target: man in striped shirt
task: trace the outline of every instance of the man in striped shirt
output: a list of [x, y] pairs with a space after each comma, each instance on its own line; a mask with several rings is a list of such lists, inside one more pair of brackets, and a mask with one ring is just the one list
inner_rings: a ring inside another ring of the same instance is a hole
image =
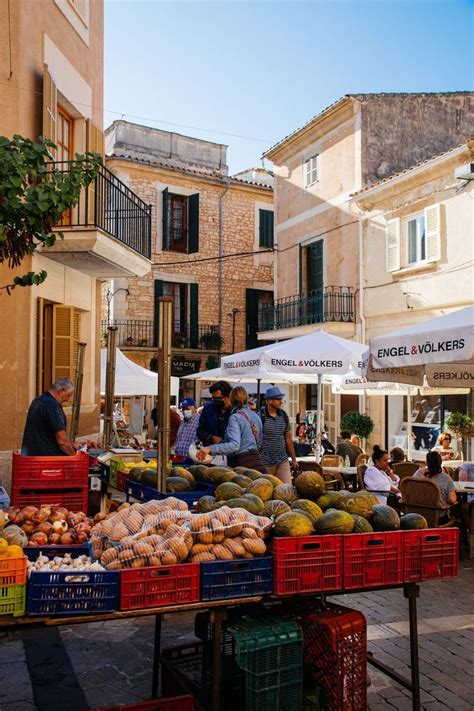
[[284, 395], [278, 387], [269, 387], [266, 392], [267, 405], [260, 410], [259, 414], [262, 421], [262, 438], [259, 445], [260, 455], [268, 473], [278, 477], [284, 483], [291, 484], [291, 471], [288, 459], [291, 457], [293, 469], [297, 467], [297, 463], [288, 415], [281, 407]]

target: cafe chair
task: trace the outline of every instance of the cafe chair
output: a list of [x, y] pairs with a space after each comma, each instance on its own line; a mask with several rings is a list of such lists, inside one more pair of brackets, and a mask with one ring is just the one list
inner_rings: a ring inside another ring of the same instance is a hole
[[362, 463], [364, 464], [359, 464], [357, 467], [357, 476], [356, 474], [357, 486], [358, 490], [362, 491], [362, 490], [366, 489], [364, 481], [364, 475], [367, 469], [368, 468], [366, 463]]
[[400, 481], [407, 477], [412, 477], [419, 468], [419, 465], [415, 463], [410, 461], [394, 463], [392, 467], [394, 473], [400, 478]]
[[422, 515], [426, 519], [429, 528], [443, 528], [456, 526], [459, 523], [454, 518], [443, 524], [439, 524], [439, 519], [449, 512], [449, 506], [445, 506], [441, 504], [441, 493], [437, 484], [429, 479], [423, 478], [405, 477], [400, 483], [400, 488], [402, 496], [401, 506], [404, 513], [417, 513]]
[[323, 473], [323, 469], [321, 465], [315, 461], [313, 462], [298, 462], [298, 468], [299, 472], [309, 471], [313, 471], [318, 473], [322, 475]]
[[369, 455], [365, 453], [360, 453], [357, 457], [355, 461], [355, 466], [357, 467], [361, 465], [366, 465], [368, 461], [369, 457]]
[[344, 463], [343, 458], [339, 455], [323, 455], [320, 462], [323, 468], [326, 467], [343, 467]]

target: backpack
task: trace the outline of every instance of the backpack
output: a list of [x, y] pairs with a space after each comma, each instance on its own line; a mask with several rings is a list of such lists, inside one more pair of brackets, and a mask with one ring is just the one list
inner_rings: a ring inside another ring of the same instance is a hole
[[[285, 425], [286, 429], [291, 431], [291, 427], [289, 417], [285, 410], [281, 409], [278, 411], [283, 414], [285, 422]], [[258, 414], [259, 414], [260, 417], [262, 421], [262, 428], [264, 428], [265, 422], [267, 415], [266, 411], [266, 407], [262, 407]]]

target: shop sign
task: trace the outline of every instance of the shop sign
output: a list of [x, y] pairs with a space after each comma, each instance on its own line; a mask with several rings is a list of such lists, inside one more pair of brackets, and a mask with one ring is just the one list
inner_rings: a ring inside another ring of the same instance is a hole
[[180, 357], [172, 358], [171, 365], [171, 376], [181, 376], [190, 375], [199, 372], [201, 364], [201, 360], [188, 359]]

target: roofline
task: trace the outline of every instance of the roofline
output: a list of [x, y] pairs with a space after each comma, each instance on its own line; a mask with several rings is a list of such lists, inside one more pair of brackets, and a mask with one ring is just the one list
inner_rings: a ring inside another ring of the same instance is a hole
[[404, 171], [375, 184], [355, 193], [350, 196], [350, 202], [357, 202], [375, 194], [404, 180], [409, 177], [414, 176], [441, 163], [446, 160], [460, 155], [467, 150], [473, 150], [474, 144], [471, 149], [470, 143], [474, 143], [474, 141], [469, 140], [461, 145], [432, 158]]
[[217, 143], [217, 142], [204, 139], [164, 128], [159, 128], [129, 121], [125, 119], [116, 119], [105, 129], [104, 134], [110, 133], [116, 124], [124, 124], [139, 128], [142, 128], [151, 131], [155, 131], [167, 133], [183, 137], [191, 140], [195, 140], [200, 142], [218, 146], [220, 147], [229, 148], [228, 144]]

